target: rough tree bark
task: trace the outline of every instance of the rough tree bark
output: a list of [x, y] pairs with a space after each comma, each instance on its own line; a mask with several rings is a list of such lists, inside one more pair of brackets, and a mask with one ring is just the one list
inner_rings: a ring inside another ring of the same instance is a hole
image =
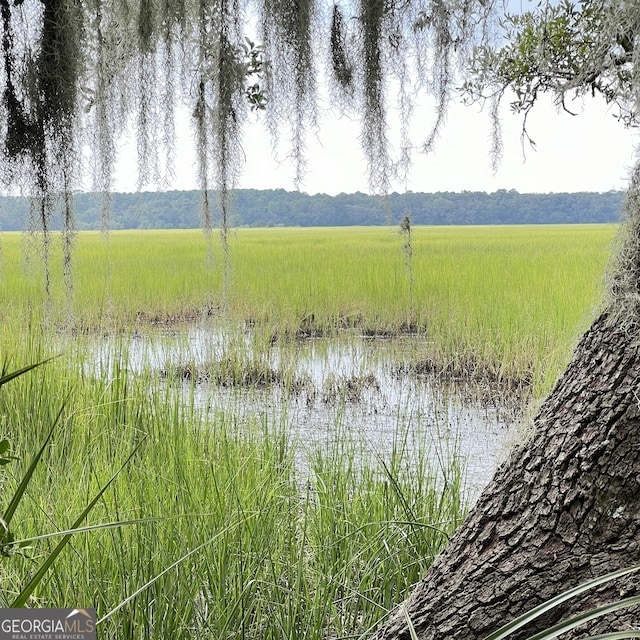
[[[640, 562], [640, 347], [606, 312], [599, 316], [578, 344], [573, 359], [537, 415], [531, 437], [516, 449], [498, 472], [444, 552], [436, 560], [405, 603], [376, 635], [378, 639], [411, 638], [405, 617], [407, 613], [419, 637], [430, 640], [479, 639], [543, 601], [586, 580]], [[637, 577], [605, 587], [577, 603], [572, 603], [524, 630], [531, 634], [568, 614], [599, 602], [618, 599], [639, 586]], [[589, 626], [578, 635], [640, 626], [640, 611], [636, 609]]]

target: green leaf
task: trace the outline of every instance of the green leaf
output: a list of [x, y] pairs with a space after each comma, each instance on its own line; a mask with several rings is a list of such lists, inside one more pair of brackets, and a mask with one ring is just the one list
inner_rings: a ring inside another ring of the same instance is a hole
[[24, 607], [30, 596], [43, 578], [48, 570], [71, 539], [75, 530], [79, 528], [86, 517], [111, 484], [128, 464], [144, 441], [142, 439], [136, 446], [122, 465], [113, 475], [89, 503], [74, 522], [69, 533], [65, 534], [62, 539], [43, 563], [31, 579], [11, 605], [11, 608], [20, 608]]
[[592, 636], [584, 639], [586, 640], [622, 640], [634, 638], [640, 638], [640, 630], [630, 630], [628, 631], [614, 632]]
[[564, 602], [572, 598], [582, 594], [590, 589], [607, 582], [634, 572], [640, 570], [640, 565], [636, 565], [631, 567], [622, 569], [602, 576], [581, 584], [550, 599], [526, 613], [518, 617], [484, 638], [484, 640], [502, 640], [518, 629], [529, 623], [538, 617]]
[[52, 360], [58, 356], [54, 356], [54, 357], [46, 359], [37, 363], [29, 365], [20, 369], [7, 374], [3, 370], [0, 376], [0, 387], [12, 380], [42, 365]]
[[628, 598], [606, 604], [599, 607], [582, 612], [578, 614], [528, 638], [528, 640], [550, 640], [589, 621], [624, 608], [634, 606], [640, 604], [640, 596], [634, 596]]

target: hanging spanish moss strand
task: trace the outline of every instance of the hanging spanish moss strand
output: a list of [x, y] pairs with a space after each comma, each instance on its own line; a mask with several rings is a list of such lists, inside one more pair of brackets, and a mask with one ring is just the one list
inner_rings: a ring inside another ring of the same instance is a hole
[[216, 164], [218, 201], [221, 214], [220, 234], [223, 251], [223, 292], [222, 307], [226, 309], [231, 276], [231, 258], [228, 241], [229, 222], [232, 205], [232, 189], [236, 184], [241, 162], [241, 149], [240, 145], [241, 131], [240, 126], [244, 116], [244, 105], [239, 99], [244, 83], [244, 71], [238, 59], [238, 43], [241, 37], [240, 10], [237, 0], [218, 0], [218, 39], [215, 89], [218, 108], [214, 112], [214, 141], [217, 151]]
[[[202, 202], [201, 210], [203, 226], [209, 242], [212, 226], [211, 204], [209, 200], [209, 185], [215, 186], [220, 217], [220, 237], [223, 250], [223, 300], [227, 293], [231, 271], [230, 254], [228, 244], [228, 231], [233, 191], [242, 165], [241, 130], [246, 114], [246, 107], [244, 99], [244, 86], [246, 71], [242, 58], [240, 44], [242, 31], [241, 8], [237, 0], [221, 0], [211, 3], [200, 0], [198, 4], [198, 14], [197, 33], [198, 45], [196, 62], [200, 73], [197, 82], [197, 95], [193, 111]], [[210, 244], [209, 257], [214, 257]]]
[[[72, 254], [75, 231], [73, 208], [73, 185], [77, 182], [75, 174], [78, 170], [78, 144], [75, 123], [75, 117], [78, 107], [78, 79], [83, 72], [78, 33], [84, 33], [84, 17], [74, 1], [59, 0], [45, 6], [44, 17], [43, 41], [41, 46], [39, 66], [44, 74], [41, 81], [41, 101], [43, 108], [42, 119], [45, 131], [49, 131], [53, 139], [50, 151], [56, 171], [52, 179], [52, 188], [44, 182], [41, 187], [42, 199], [42, 226], [45, 270], [47, 274], [47, 300], [50, 300], [49, 245], [50, 226], [47, 222], [56, 208], [61, 208], [62, 228], [62, 267], [65, 296], [65, 311], [67, 324], [71, 325], [73, 321], [73, 295]], [[55, 200], [49, 191], [56, 191]], [[52, 174], [51, 167], [46, 172]]]
[[65, 295], [65, 313], [66, 317], [65, 322], [67, 327], [73, 328], [75, 324], [74, 313], [74, 298], [73, 294], [74, 290], [73, 267], [73, 251], [76, 234], [74, 219], [73, 198], [70, 179], [63, 190], [62, 195], [63, 228], [62, 237], [63, 273]]
[[51, 285], [50, 262], [49, 258], [50, 254], [51, 238], [49, 227], [49, 221], [52, 216], [52, 211], [51, 196], [47, 194], [39, 198], [36, 202], [34, 221], [39, 221], [40, 225], [39, 231], [41, 231], [42, 237], [41, 254], [44, 267], [44, 283], [47, 305], [47, 310], [49, 313], [51, 302]]
[[198, 97], [195, 108], [193, 112], [193, 116], [196, 139], [199, 184], [201, 192], [201, 207], [200, 211], [203, 230], [206, 236], [211, 236], [213, 226], [211, 208], [209, 197], [209, 182], [208, 169], [209, 163], [208, 122], [205, 115], [206, 111], [205, 92], [205, 87], [204, 80], [200, 80], [198, 88]]
[[102, 16], [102, 0], [94, 0], [93, 11], [90, 17], [92, 28], [89, 32], [96, 35], [85, 43], [85, 48], [91, 48], [95, 62], [94, 84], [84, 89], [85, 110], [88, 114], [88, 137], [91, 147], [95, 150], [91, 157], [92, 163], [91, 177], [94, 190], [102, 194], [101, 219], [101, 232], [106, 233], [108, 229], [108, 223], [111, 204], [110, 190], [116, 154], [112, 123], [110, 117], [112, 110], [108, 109], [109, 99], [107, 98], [108, 88], [106, 69], [107, 65]]
[[209, 123], [207, 116], [206, 87], [207, 78], [204, 71], [210, 45], [208, 34], [209, 30], [207, 15], [207, 0], [197, 0], [196, 40], [198, 44], [195, 54], [194, 64], [199, 74], [196, 80], [197, 84], [195, 103], [192, 112], [192, 120], [194, 129], [197, 164], [198, 180], [201, 192], [201, 223], [210, 248], [209, 256], [212, 261], [213, 256], [211, 248], [212, 217], [209, 196], [209, 168], [210, 164]]
[[[32, 139], [32, 128], [27, 119], [27, 115], [18, 95], [16, 85], [19, 79], [15, 77], [14, 69], [18, 64], [18, 56], [15, 50], [11, 7], [8, 0], [0, 0], [0, 12], [2, 20], [2, 33], [3, 67], [5, 82], [2, 104], [3, 112], [3, 122], [6, 122], [4, 133], [4, 150], [9, 159], [14, 159], [25, 153], [30, 145], [36, 143]], [[5, 170], [14, 168], [10, 164]], [[8, 177], [9, 181], [13, 176], [11, 172]]]
[[[421, 86], [425, 87], [436, 98], [435, 118], [430, 130], [422, 146], [422, 152], [431, 153], [435, 148], [436, 142], [445, 123], [448, 107], [461, 79], [465, 77], [466, 68], [475, 46], [486, 44], [494, 35], [492, 27], [495, 23], [494, 16], [499, 0], [430, 0], [425, 3], [410, 3], [420, 5], [414, 13], [412, 30], [416, 45], [417, 68]], [[493, 130], [495, 135], [499, 135], [500, 129], [497, 125]], [[497, 143], [494, 150], [499, 153]], [[424, 56], [420, 52], [428, 52]]]
[[317, 9], [313, 0], [263, 0], [260, 4], [261, 26], [261, 36], [267, 61], [266, 87], [269, 98], [267, 118], [275, 145], [278, 141], [280, 128], [284, 125], [290, 132], [290, 155], [295, 167], [294, 181], [296, 185], [302, 184], [306, 171], [306, 132], [317, 129], [317, 105], [316, 70], [314, 60], [314, 44], [316, 40], [316, 29]]
[[452, 73], [451, 62], [451, 47], [454, 40], [450, 24], [451, 14], [446, 2], [442, 0], [434, 0], [431, 7], [431, 17], [433, 29], [433, 36], [434, 60], [440, 61], [433, 68], [433, 86], [436, 99], [436, 119], [431, 131], [423, 147], [425, 153], [431, 153], [434, 148], [435, 142], [444, 124], [450, 97]]
[[[190, 67], [191, 56], [188, 54], [187, 47], [194, 42], [198, 42], [198, 36], [194, 36], [195, 31], [190, 25], [189, 12], [197, 14], [197, 3], [191, 2], [178, 2], [174, 0], [162, 0], [162, 35], [165, 77], [163, 106], [164, 110], [164, 135], [162, 142], [167, 145], [167, 172], [169, 176], [174, 168], [176, 135], [175, 122], [175, 109], [177, 104], [192, 103], [193, 89], [193, 67]], [[186, 100], [180, 99], [186, 96]]]
[[390, 24], [391, 30], [388, 35], [389, 49], [389, 63], [393, 69], [393, 82], [397, 84], [395, 107], [399, 117], [399, 140], [400, 146], [398, 155], [394, 162], [392, 174], [395, 179], [400, 182], [405, 182], [412, 163], [413, 141], [412, 143], [410, 126], [414, 109], [414, 99], [412, 86], [414, 81], [412, 77], [413, 73], [408, 62], [412, 57], [411, 38], [407, 34], [411, 33], [414, 20], [413, 11], [409, 11], [405, 8], [392, 10]]
[[330, 67], [333, 78], [344, 93], [352, 95], [354, 86], [354, 64], [349, 51], [350, 45], [348, 41], [348, 35], [343, 12], [337, 4], [333, 5], [332, 13], [329, 50], [331, 63]]
[[136, 136], [139, 174], [138, 189], [142, 188], [150, 181], [156, 183], [160, 182], [160, 173], [158, 163], [158, 154], [159, 142], [157, 138], [158, 121], [161, 117], [158, 102], [158, 86], [157, 67], [158, 55], [156, 42], [157, 30], [157, 16], [156, 7], [157, 3], [152, 0], [140, 0], [137, 21], [137, 37], [141, 53], [137, 67], [138, 71], [136, 95], [138, 100], [136, 107], [137, 116], [136, 123]]
[[386, 13], [385, 0], [360, 0], [361, 50], [363, 109], [361, 141], [368, 164], [370, 189], [385, 193], [389, 190], [390, 172], [389, 144], [387, 137], [387, 128], [385, 94], [385, 73], [381, 43]]
[[[38, 140], [32, 141], [31, 158], [35, 170], [33, 189], [37, 204], [32, 210], [34, 214], [31, 227], [41, 234], [41, 253], [44, 266], [45, 290], [48, 308], [51, 298], [50, 252], [51, 242], [51, 219], [56, 209], [56, 202], [60, 202], [63, 207], [64, 231], [66, 235], [64, 245], [68, 251], [63, 251], [63, 273], [70, 270], [70, 244], [73, 233], [73, 224], [70, 212], [70, 183], [77, 166], [77, 148], [75, 118], [77, 112], [78, 80], [82, 73], [79, 41], [83, 32], [83, 16], [74, 2], [63, 0], [47, 2], [43, 7], [42, 26], [33, 61], [36, 72], [31, 77], [26, 76], [23, 88], [29, 104], [27, 109], [30, 132]], [[56, 197], [57, 193], [65, 194], [61, 200]]]
[[162, 92], [160, 97], [161, 113], [160, 146], [165, 150], [164, 159], [163, 186], [169, 186], [175, 178], [175, 158], [176, 136], [175, 111], [175, 94], [176, 94], [174, 53], [172, 40], [170, 37], [162, 49], [160, 66], [166, 70], [166, 74], [163, 80]]

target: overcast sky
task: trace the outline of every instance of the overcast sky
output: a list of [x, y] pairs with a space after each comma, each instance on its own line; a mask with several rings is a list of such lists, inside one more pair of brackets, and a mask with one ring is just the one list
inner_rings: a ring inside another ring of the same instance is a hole
[[[394, 191], [495, 191], [499, 189], [514, 189], [522, 193], [535, 193], [620, 190], [626, 188], [629, 172], [634, 163], [640, 142], [639, 133], [626, 130], [600, 98], [590, 98], [567, 105], [580, 115], [574, 117], [556, 109], [549, 98], [542, 96], [529, 116], [528, 131], [537, 144], [535, 150], [521, 143], [521, 117], [511, 113], [505, 98], [501, 114], [504, 151], [502, 161], [495, 174], [490, 163], [490, 124], [487, 111], [482, 113], [478, 105], [468, 106], [451, 102], [447, 122], [432, 154], [415, 153], [412, 169], [406, 179], [391, 184]], [[311, 194], [318, 193], [337, 194], [369, 191], [366, 163], [360, 148], [358, 122], [345, 117], [339, 118], [327, 109], [319, 122], [319, 131], [309, 134], [307, 141], [308, 172], [300, 189]], [[242, 144], [247, 159], [237, 187], [245, 188], [294, 190], [295, 169], [287, 159], [287, 148], [274, 151], [263, 122], [259, 121], [247, 129]], [[186, 113], [178, 122], [178, 150], [174, 181], [159, 188], [197, 189], [195, 158], [192, 148], [191, 128]], [[120, 146], [120, 160], [115, 189], [119, 191], [135, 191], [138, 187], [135, 167], [136, 145], [125, 141]], [[425, 97], [421, 107], [416, 110], [411, 136], [417, 147], [427, 138], [434, 120], [434, 99]], [[532, 8], [529, 0], [506, 0], [509, 11], [517, 13]], [[397, 141], [397, 123], [392, 112], [389, 116], [390, 138]], [[143, 188], [158, 188], [157, 184]]]
[[[504, 155], [497, 172], [493, 172], [490, 161], [490, 124], [487, 111], [481, 112], [479, 107], [451, 103], [447, 121], [432, 155], [415, 154], [412, 169], [406, 180], [392, 184], [392, 190], [403, 192], [407, 190], [428, 192], [469, 190], [490, 192], [503, 189], [534, 193], [590, 191], [601, 192], [626, 188], [629, 172], [634, 163], [640, 140], [638, 133], [626, 130], [600, 98], [590, 98], [567, 105], [580, 115], [574, 117], [558, 110], [544, 95], [529, 116], [528, 131], [537, 144], [535, 150], [523, 145], [521, 139], [521, 117], [511, 113], [506, 98], [503, 105], [502, 116]], [[327, 112], [320, 120], [318, 133], [308, 135], [308, 171], [300, 190], [311, 193], [369, 192], [367, 170], [359, 142], [359, 122]], [[287, 159], [286, 148], [273, 153], [270, 139], [261, 122], [247, 129], [243, 143], [246, 161], [238, 186], [245, 188], [294, 190], [295, 169]], [[189, 125], [186, 116], [178, 124], [179, 144], [176, 177], [169, 188], [182, 189], [198, 189]], [[412, 139], [418, 147], [427, 137], [434, 119], [434, 100], [426, 97], [414, 117]], [[134, 166], [135, 146], [123, 143], [120, 157], [131, 160], [121, 162], [116, 190], [136, 191], [137, 181]], [[525, 0], [508, 0], [509, 11], [518, 12], [531, 7]], [[390, 112], [390, 139], [397, 135], [397, 123]]]
[[[536, 150], [521, 145], [521, 119], [504, 108], [503, 121], [504, 156], [497, 172], [493, 173], [489, 160], [490, 130], [488, 115], [476, 106], [453, 105], [434, 153], [427, 155], [416, 152], [412, 169], [406, 181], [393, 183], [392, 189], [401, 192], [408, 190], [425, 192], [475, 190], [492, 192], [498, 189], [515, 189], [521, 192], [545, 192], [605, 191], [625, 188], [629, 171], [633, 163], [638, 135], [627, 130], [617, 121], [601, 100], [591, 99], [571, 107], [582, 111], [577, 117], [558, 112], [550, 102], [540, 104], [530, 115], [528, 129], [536, 144]], [[300, 190], [312, 193], [368, 192], [367, 173], [359, 142], [359, 122], [345, 118], [336, 118], [328, 114], [321, 120], [319, 131], [308, 136], [308, 172]], [[243, 188], [294, 190], [294, 169], [286, 157], [286, 148], [274, 155], [269, 138], [261, 122], [248, 127], [243, 143], [246, 162], [238, 187]], [[179, 142], [176, 178], [168, 187], [176, 189], [197, 189], [188, 123], [179, 124]], [[433, 117], [433, 107], [427, 104], [418, 113], [414, 123], [412, 137], [418, 145], [427, 136]], [[119, 191], [136, 190], [136, 176], [130, 164], [122, 161], [115, 188]], [[121, 148], [121, 158], [132, 158], [135, 154], [134, 146], [124, 143]]]

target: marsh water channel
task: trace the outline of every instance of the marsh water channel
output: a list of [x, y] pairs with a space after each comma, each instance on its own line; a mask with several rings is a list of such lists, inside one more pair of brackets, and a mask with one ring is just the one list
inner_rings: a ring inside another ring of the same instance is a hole
[[443, 461], [458, 460], [464, 469], [466, 497], [472, 502], [490, 479], [522, 427], [527, 403], [507, 389], [461, 380], [443, 379], [431, 372], [422, 374], [421, 359], [429, 348], [425, 337], [367, 337], [351, 331], [336, 336], [275, 341], [261, 332], [207, 324], [160, 330], [127, 336], [106, 336], [91, 342], [89, 366], [108, 375], [116, 365], [137, 373], [156, 372], [159, 385], [169, 385], [188, 394], [204, 412], [232, 414], [235, 423], [250, 420], [283, 427], [291, 440], [295, 441], [296, 463], [302, 475], [308, 470], [310, 456], [319, 448], [326, 450], [349, 441], [349, 450], [370, 460], [388, 460], [394, 448], [410, 461], [416, 451], [427, 452], [436, 469], [446, 467]]

